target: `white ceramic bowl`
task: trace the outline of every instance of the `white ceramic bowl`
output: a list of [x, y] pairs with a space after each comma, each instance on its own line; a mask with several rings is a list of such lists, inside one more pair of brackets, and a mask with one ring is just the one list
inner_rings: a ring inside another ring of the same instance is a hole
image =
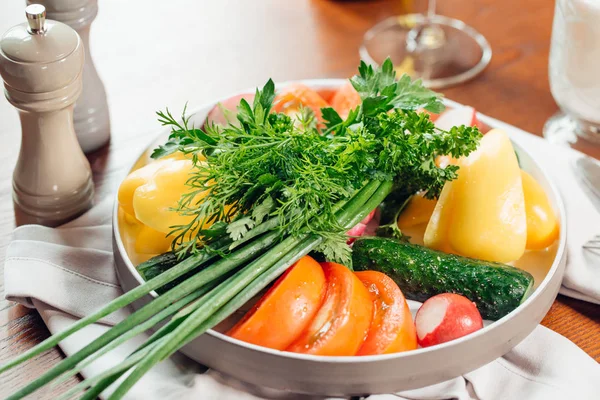
[[[433, 384], [456, 377], [486, 364], [508, 352], [531, 332], [539, 323], [552, 305], [561, 283], [566, 261], [566, 229], [561, 229], [557, 252], [549, 271], [533, 293], [522, 305], [505, 317], [468, 336], [438, 346], [402, 353], [374, 356], [350, 357], [336, 357], [314, 356], [277, 351], [239, 341], [210, 329], [181, 350], [184, 354], [201, 363], [238, 379], [254, 384], [301, 393], [335, 396], [387, 393], [411, 389]], [[125, 251], [118, 227], [117, 206], [116, 201], [113, 220], [114, 246], [117, 272], [124, 291], [128, 291], [144, 282]], [[522, 166], [537, 179], [548, 193], [551, 203], [559, 215], [561, 226], [566, 226], [564, 207], [556, 187], [527, 151], [515, 144]], [[312, 80], [303, 82], [316, 89], [333, 89], [343, 84], [346, 80]], [[192, 121], [201, 124], [212, 107], [221, 99], [199, 108], [193, 115]], [[134, 307], [138, 308], [153, 299], [150, 294], [134, 303]], [[158, 140], [164, 140], [167, 133], [163, 132]]]

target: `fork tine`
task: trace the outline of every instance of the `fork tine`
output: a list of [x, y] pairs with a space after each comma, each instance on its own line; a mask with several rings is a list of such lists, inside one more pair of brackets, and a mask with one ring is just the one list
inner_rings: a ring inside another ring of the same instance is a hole
[[600, 249], [600, 238], [596, 239], [597, 238], [594, 238], [585, 243], [582, 247], [586, 249]]
[[594, 236], [583, 245], [582, 247], [586, 249], [600, 249], [600, 234], [598, 234]]

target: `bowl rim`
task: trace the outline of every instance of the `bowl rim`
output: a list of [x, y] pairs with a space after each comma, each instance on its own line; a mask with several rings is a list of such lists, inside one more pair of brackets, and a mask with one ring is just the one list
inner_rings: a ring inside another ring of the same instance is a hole
[[[545, 277], [530, 296], [514, 310], [502, 318], [491, 323], [479, 330], [463, 337], [434, 346], [396, 353], [378, 355], [356, 356], [321, 356], [296, 353], [272, 349], [242, 341], [211, 329], [207, 330], [206, 334], [234, 345], [276, 356], [299, 360], [336, 363], [367, 363], [406, 357], [411, 357], [440, 350], [459, 346], [466, 342], [496, 329], [506, 322], [514, 318], [521, 312], [530, 306], [554, 277], [559, 268], [566, 249], [567, 222], [565, 205], [554, 181], [541, 166], [537, 158], [511, 137], [511, 133], [507, 131], [512, 142], [532, 160], [548, 184], [551, 194], [555, 198], [560, 224], [559, 242], [553, 262]], [[113, 213], [112, 218], [114, 241], [128, 270], [140, 285], [145, 282], [131, 261], [126, 251], [120, 234], [118, 216], [118, 190], [114, 197]], [[281, 88], [291, 84], [300, 83], [319, 89], [335, 89], [341, 87], [348, 79], [326, 79], [311, 79], [276, 82], [276, 87]], [[247, 93], [253, 93], [255, 88], [240, 91], [203, 104], [198, 107], [194, 107], [188, 115], [193, 115], [200, 112], [209, 112], [214, 105], [236, 95]], [[148, 152], [147, 145], [135, 159], [127, 170], [128, 174], [142, 156]], [[452, 108], [465, 106], [454, 101], [444, 98], [444, 104]], [[164, 127], [151, 136], [153, 140], [166, 133], [167, 131]], [[483, 121], [493, 119], [477, 112], [477, 117]], [[159, 296], [153, 291], [149, 293], [154, 297]]]

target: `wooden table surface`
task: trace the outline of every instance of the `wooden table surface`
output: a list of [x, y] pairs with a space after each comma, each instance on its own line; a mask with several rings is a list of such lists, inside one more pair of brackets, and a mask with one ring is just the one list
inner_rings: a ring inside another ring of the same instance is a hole
[[[401, 1], [371, 1], [339, 2], [320, 0], [257, 0], [197, 1], [101, 0], [99, 14], [92, 28], [91, 51], [108, 93], [112, 127], [112, 143], [89, 157], [93, 169], [98, 198], [112, 195], [124, 174], [124, 169], [148, 142], [158, 127], [153, 111], [169, 106], [173, 110], [180, 110], [187, 100], [193, 106], [244, 88], [261, 85], [271, 76], [275, 81], [308, 78], [348, 77], [353, 74], [359, 61], [358, 50], [364, 32], [376, 22], [403, 10]], [[438, 4], [439, 13], [464, 20], [486, 36], [493, 48], [493, 58], [487, 70], [473, 81], [442, 91], [450, 99], [474, 106], [481, 112], [539, 135], [545, 120], [558, 110], [549, 91], [547, 71], [548, 55], [554, 2], [547, 0], [440, 0]], [[600, 360], [600, 306], [559, 296], [543, 321], [544, 325], [569, 338], [596, 360]], [[19, 150], [20, 127], [16, 111], [4, 99], [0, 100], [0, 260], [4, 256], [14, 224], [11, 196], [11, 174]], [[31, 347], [49, 335], [37, 312], [4, 300], [1, 274], [0, 276], [0, 364]], [[63, 355], [56, 348], [0, 378], [0, 398], [58, 362]], [[24, 20], [23, 1], [9, 0], [0, 5], [0, 33]], [[49, 398], [73, 383], [74, 379], [60, 387], [36, 392], [35, 399]], [[588, 145], [584, 150], [598, 156], [598, 149]]]

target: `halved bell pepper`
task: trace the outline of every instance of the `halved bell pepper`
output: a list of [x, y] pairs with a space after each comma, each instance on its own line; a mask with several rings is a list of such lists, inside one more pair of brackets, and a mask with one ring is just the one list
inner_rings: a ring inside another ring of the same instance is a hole
[[427, 227], [424, 240], [426, 246], [466, 256], [490, 261], [507, 262], [518, 259], [524, 252], [527, 239], [527, 224], [524, 195], [520, 170], [514, 150], [508, 136], [502, 130], [494, 129], [483, 137], [478, 149], [465, 158], [458, 161], [460, 169], [456, 180], [446, 183]]
[[161, 159], [150, 163], [130, 173], [123, 181], [119, 187], [118, 194], [118, 198], [119, 206], [129, 215], [135, 217], [135, 211], [133, 207], [133, 199], [136, 189], [150, 180], [156, 171], [165, 165], [172, 162], [172, 159]]
[[436, 205], [436, 199], [428, 199], [424, 197], [423, 193], [417, 193], [416, 195], [412, 196], [408, 203], [399, 216], [397, 221], [399, 229], [401, 230], [426, 223], [429, 221], [434, 209]]
[[186, 183], [190, 176], [193, 166], [192, 160], [169, 157], [151, 163], [133, 172], [124, 180], [119, 189], [119, 203], [125, 212], [135, 216], [141, 223], [150, 228], [164, 234], [171, 232], [173, 226], [188, 224], [193, 217], [181, 215], [173, 209], [177, 207], [180, 198], [188, 189]]
[[538, 182], [529, 174], [525, 171], [521, 171], [527, 220], [527, 239], [526, 248], [533, 250], [540, 250], [549, 246], [558, 238], [559, 232], [559, 225], [554, 211], [545, 192]]

